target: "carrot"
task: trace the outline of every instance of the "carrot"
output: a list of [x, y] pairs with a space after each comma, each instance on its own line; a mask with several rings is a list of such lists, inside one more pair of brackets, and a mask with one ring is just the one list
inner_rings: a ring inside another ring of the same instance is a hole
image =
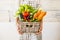
[[37, 13], [36, 12], [33, 16], [33, 19], [35, 19], [40, 15], [41, 11], [42, 10], [38, 10]]
[[41, 14], [38, 16], [37, 20], [40, 21], [46, 14], [46, 12], [42, 11], [41, 10]]

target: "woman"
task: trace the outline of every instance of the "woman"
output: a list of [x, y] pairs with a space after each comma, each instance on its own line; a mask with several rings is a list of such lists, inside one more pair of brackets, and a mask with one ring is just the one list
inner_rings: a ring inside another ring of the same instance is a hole
[[19, 26], [19, 17], [16, 17], [16, 24], [18, 29], [17, 30], [20, 35], [20, 40], [37, 40], [37, 35], [41, 34], [42, 28], [42, 21], [40, 27], [38, 31], [39, 32], [33, 33], [25, 33], [21, 32], [21, 30]]

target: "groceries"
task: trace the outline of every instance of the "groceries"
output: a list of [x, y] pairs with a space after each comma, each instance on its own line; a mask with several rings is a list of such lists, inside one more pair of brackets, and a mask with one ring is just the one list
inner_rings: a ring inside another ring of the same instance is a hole
[[33, 16], [34, 20], [35, 19], [41, 14], [41, 10], [38, 10]]
[[39, 22], [46, 14], [46, 12], [42, 11], [41, 12], [37, 19]]
[[[27, 22], [39, 22], [41, 19], [42, 21], [42, 19], [46, 14], [46, 12], [41, 9], [35, 9], [31, 6], [26, 4], [22, 5], [20, 5], [17, 12], [16, 11], [16, 15], [17, 17], [18, 15], [20, 20], [20, 21]], [[21, 16], [19, 16], [19, 15], [20, 15]]]

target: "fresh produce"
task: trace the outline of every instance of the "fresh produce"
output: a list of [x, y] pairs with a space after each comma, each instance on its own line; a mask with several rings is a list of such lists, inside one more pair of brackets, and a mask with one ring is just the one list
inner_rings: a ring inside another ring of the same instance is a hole
[[31, 13], [34, 11], [33, 7], [32, 7], [29, 5], [24, 4], [25, 11], [27, 11]]
[[41, 14], [38, 16], [37, 20], [40, 21], [43, 17], [44, 16], [46, 15], [46, 12], [42, 11], [41, 10]]
[[21, 14], [25, 9], [23, 5], [19, 5], [21, 6], [18, 8], [18, 12], [19, 10]]
[[35, 19], [41, 14], [41, 10], [39, 10], [34, 14], [33, 19]]
[[28, 21], [29, 18], [30, 20], [30, 15], [29, 15], [26, 17]]
[[23, 16], [21, 12], [20, 14], [20, 18], [23, 18]]
[[26, 17], [23, 17], [24, 21], [26, 21]]
[[17, 18], [20, 13], [20, 11], [16, 11], [15, 17], [16, 16]]
[[25, 11], [21, 14], [25, 17], [27, 17], [29, 15], [27, 11]]
[[47, 12], [42, 11], [42, 9], [35, 9], [31, 6], [26, 4], [22, 5], [20, 5], [16, 13], [16, 17], [20, 16], [19, 17], [20, 21], [25, 22], [37, 22], [41, 20], [46, 13]]

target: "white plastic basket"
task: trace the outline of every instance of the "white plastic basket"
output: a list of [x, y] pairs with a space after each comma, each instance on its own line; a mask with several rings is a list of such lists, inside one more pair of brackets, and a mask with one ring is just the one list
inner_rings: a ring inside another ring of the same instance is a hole
[[39, 29], [42, 22], [19, 22], [20, 25], [19, 26], [21, 30], [19, 31], [22, 31], [24, 33], [29, 33], [27, 32], [33, 33], [38, 32]]
[[[19, 27], [20, 27], [22, 32], [33, 32], [33, 33], [38, 31], [40, 26], [42, 22], [20, 22], [19, 20], [19, 25], [20, 23]], [[40, 7], [40, 0], [20, 0], [19, 6], [21, 4], [27, 4], [31, 6], [36, 9]]]

